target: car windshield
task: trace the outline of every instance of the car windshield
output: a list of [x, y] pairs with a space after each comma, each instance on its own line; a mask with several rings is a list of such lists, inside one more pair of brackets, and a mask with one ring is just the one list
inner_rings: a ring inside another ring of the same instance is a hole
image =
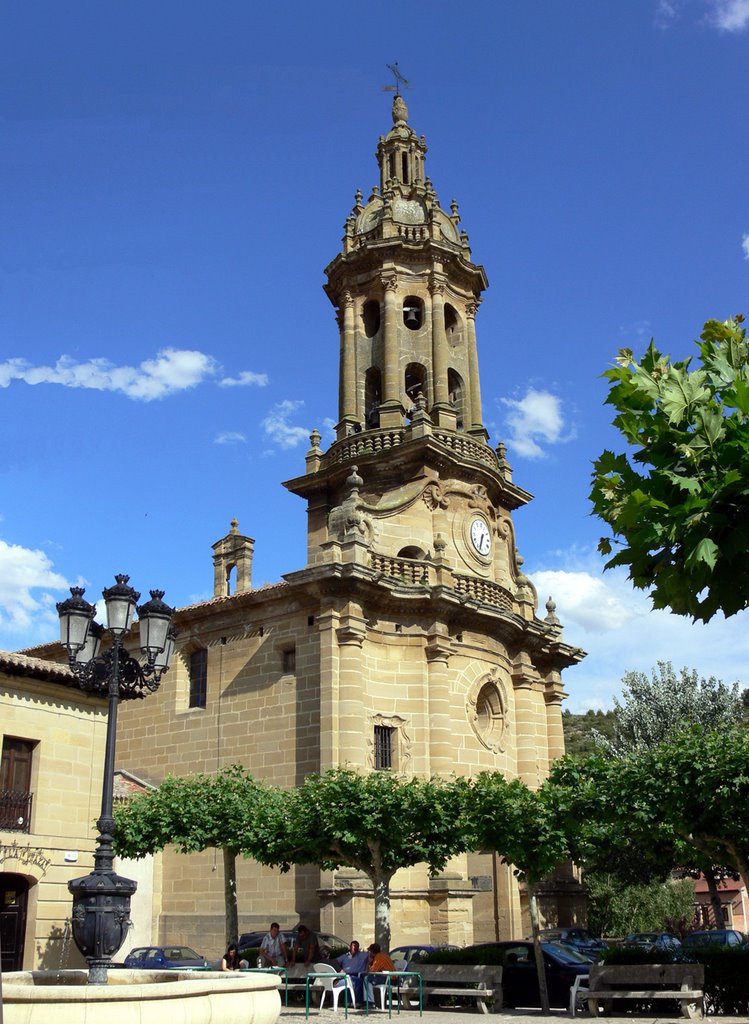
[[164, 952], [167, 958], [172, 959], [201, 959], [201, 955], [189, 947], [182, 946], [180, 947], [165, 948]]
[[565, 943], [555, 942], [542, 942], [542, 948], [544, 948], [558, 959], [568, 963], [580, 963], [589, 964], [591, 959], [573, 947]]

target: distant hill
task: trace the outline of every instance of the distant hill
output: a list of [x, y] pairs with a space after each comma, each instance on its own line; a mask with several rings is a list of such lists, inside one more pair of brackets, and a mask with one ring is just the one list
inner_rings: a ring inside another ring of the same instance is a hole
[[577, 754], [590, 753], [596, 749], [591, 734], [596, 731], [609, 738], [613, 737], [614, 723], [614, 712], [610, 710], [605, 712], [589, 710], [581, 714], [574, 714], [565, 709], [562, 714], [566, 749], [566, 753]]

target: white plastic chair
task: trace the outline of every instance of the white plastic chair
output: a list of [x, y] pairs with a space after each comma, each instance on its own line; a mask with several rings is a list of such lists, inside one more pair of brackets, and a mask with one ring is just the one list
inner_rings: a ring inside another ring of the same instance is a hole
[[337, 1012], [340, 995], [348, 988], [348, 1003], [349, 1007], [355, 1008], [355, 995], [352, 980], [348, 974], [336, 972], [329, 964], [319, 963], [313, 966], [314, 973], [322, 973], [327, 976], [315, 978], [313, 988], [321, 989], [320, 1010], [324, 1005], [327, 992], [331, 993], [333, 1004], [333, 1010]]
[[586, 1005], [585, 1001], [585, 997], [589, 991], [589, 975], [582, 974], [576, 977], [575, 981], [570, 990], [569, 1015], [574, 1018], [578, 1011], [583, 1009]]
[[[372, 992], [379, 992], [380, 996], [380, 1009], [383, 1011], [387, 1009], [386, 1003], [388, 983], [371, 984]], [[406, 969], [408, 963], [404, 958], [394, 961], [395, 971], [402, 971]], [[398, 986], [401, 978], [393, 978], [390, 984], [392, 999], [393, 987], [394, 983], [396, 986], [395, 995], [400, 1001], [400, 992]], [[385, 971], [381, 971], [376, 973], [387, 975], [392, 972]]]

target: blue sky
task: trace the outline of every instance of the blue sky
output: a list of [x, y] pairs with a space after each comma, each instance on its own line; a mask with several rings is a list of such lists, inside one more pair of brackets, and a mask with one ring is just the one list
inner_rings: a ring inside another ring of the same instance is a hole
[[19, 648], [57, 635], [55, 604], [80, 579], [95, 597], [121, 571], [143, 592], [160, 585], [177, 605], [211, 596], [211, 544], [226, 532], [233, 515], [255, 540], [255, 586], [305, 564], [305, 506], [279, 483], [303, 472], [309, 432], [318, 426], [328, 444], [337, 409], [337, 327], [322, 286], [324, 266], [336, 255], [356, 187], [366, 193], [377, 180], [375, 142], [391, 126], [386, 63], [397, 60], [412, 84], [406, 93], [411, 124], [428, 138], [427, 168], [444, 206], [456, 197], [475, 260], [485, 266], [491, 284], [477, 318], [485, 418], [494, 442], [505, 439], [517, 482], [537, 497], [515, 516], [519, 546], [543, 602], [553, 593], [568, 641], [590, 651], [585, 663], [566, 674], [571, 710], [609, 706], [625, 669], [649, 670], [660, 658], [749, 685], [747, 616], [700, 626], [650, 608], [622, 576], [604, 572], [595, 548], [603, 527], [588, 514], [591, 462], [605, 446], [617, 445], [601, 375], [624, 344], [641, 353], [652, 334], [661, 349], [684, 358], [705, 319], [749, 311], [749, 143], [746, 130], [749, 0], [474, 0], [473, 4], [278, 3], [274, 8], [234, 0], [66, 3], [8, 0], [3, 13], [0, 184], [0, 648]]

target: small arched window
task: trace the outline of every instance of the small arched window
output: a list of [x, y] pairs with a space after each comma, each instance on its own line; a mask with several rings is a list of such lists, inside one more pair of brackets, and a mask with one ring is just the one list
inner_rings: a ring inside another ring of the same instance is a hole
[[399, 551], [397, 557], [400, 558], [404, 558], [422, 560], [425, 558], [425, 551], [416, 545], [411, 545], [403, 548]]

